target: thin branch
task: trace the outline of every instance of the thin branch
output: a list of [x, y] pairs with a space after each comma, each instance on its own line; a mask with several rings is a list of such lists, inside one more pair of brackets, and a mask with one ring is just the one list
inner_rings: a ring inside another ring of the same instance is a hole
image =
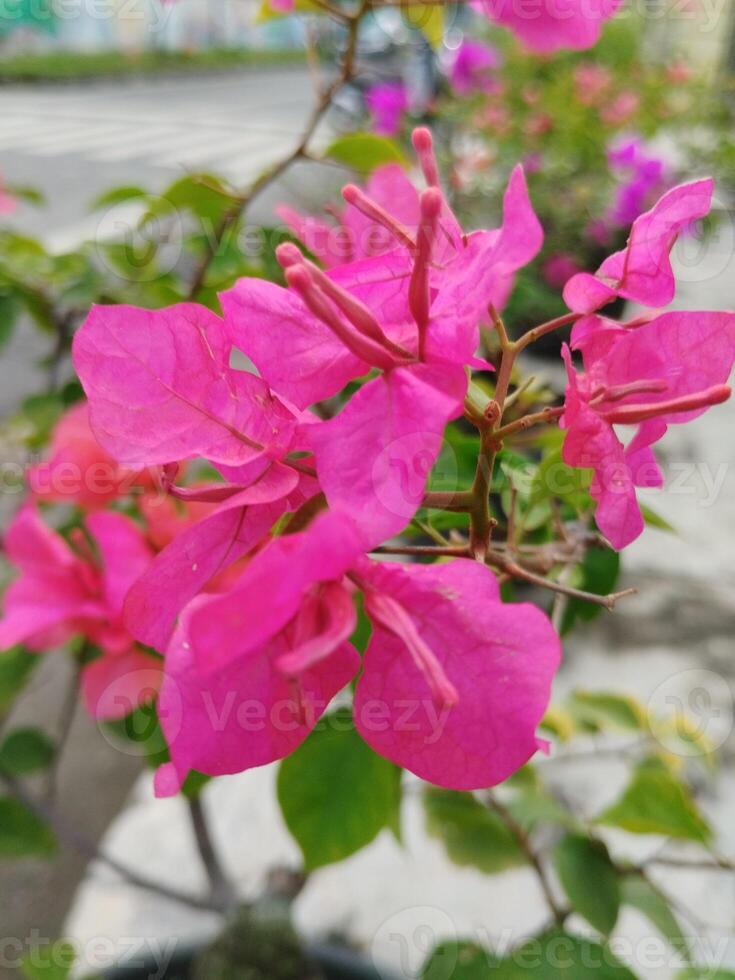
[[413, 545], [381, 545], [372, 550], [372, 553], [395, 555], [439, 557], [471, 557], [471, 549], [467, 546], [435, 546]]
[[59, 839], [76, 850], [90, 861], [97, 861], [115, 872], [128, 884], [165, 898], [193, 908], [220, 913], [227, 911], [209, 898], [187, 893], [147, 878], [139, 874], [103, 852], [99, 847], [63, 818], [53, 806], [32, 796], [18, 780], [1, 773], [0, 778], [16, 798], [40, 819], [49, 825]]
[[550, 580], [523, 567], [505, 556], [493, 551], [488, 554], [486, 561], [514, 578], [518, 578], [568, 597], [582, 600], [601, 606], [612, 611], [619, 600], [636, 593], [636, 588], [631, 588], [607, 595], [601, 595], [576, 589], [563, 583]]
[[247, 191], [243, 192], [232, 207], [223, 214], [212, 236], [208, 238], [205, 250], [195, 270], [188, 292], [188, 299], [194, 300], [204, 284], [208, 272], [222, 242], [232, 228], [255, 199], [295, 163], [307, 155], [309, 145], [320, 122], [329, 109], [336, 94], [353, 77], [359, 24], [370, 6], [371, 0], [362, 0], [354, 15], [344, 15], [348, 20], [348, 35], [340, 72], [321, 94], [296, 146], [284, 157], [273, 165], [256, 179]]
[[574, 323], [578, 321], [582, 316], [582, 314], [576, 313], [570, 313], [544, 323], [531, 329], [521, 336], [514, 344], [515, 349], [518, 353], [544, 336], [556, 330]]
[[643, 867], [654, 865], [701, 871], [703, 870], [731, 872], [735, 871], [735, 860], [722, 857], [716, 855], [712, 855], [712, 860], [708, 861], [702, 860], [702, 861], [682, 859], [674, 857], [660, 856], [655, 856], [647, 859]]
[[79, 685], [81, 673], [81, 661], [85, 652], [83, 648], [74, 664], [73, 675], [66, 690], [60, 712], [55, 740], [55, 753], [50, 765], [47, 770], [45, 792], [46, 798], [49, 803], [53, 802], [57, 794], [57, 787], [58, 773], [66, 744], [70, 735], [76, 713], [79, 696]]
[[527, 833], [510, 812], [492, 793], [487, 793], [488, 805], [498, 816], [517, 841], [526, 857], [536, 874], [542, 892], [556, 925], [563, 927], [568, 914], [557, 902], [552, 888], [541, 860], [532, 847]]
[[198, 795], [187, 799], [188, 810], [198, 851], [210, 883], [211, 897], [214, 904], [222, 908], [233, 908], [237, 901], [237, 896], [234, 886], [225, 872], [220, 861], [212, 839], [206, 814], [201, 796]]
[[524, 431], [536, 425], [548, 423], [559, 418], [564, 412], [563, 406], [555, 407], [549, 406], [535, 413], [531, 413], [505, 425], [496, 430], [495, 435], [495, 439], [502, 440], [515, 433], [520, 431]]

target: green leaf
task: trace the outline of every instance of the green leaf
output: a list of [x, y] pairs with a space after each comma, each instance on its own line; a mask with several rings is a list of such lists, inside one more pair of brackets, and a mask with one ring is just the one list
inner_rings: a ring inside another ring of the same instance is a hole
[[114, 187], [95, 198], [91, 206], [93, 210], [114, 206], [131, 200], [147, 198], [149, 193], [144, 189], [140, 187], [132, 185]]
[[363, 174], [369, 174], [379, 166], [389, 163], [397, 163], [406, 166], [407, 162], [403, 153], [394, 141], [388, 138], [362, 132], [346, 134], [334, 141], [327, 149], [324, 154], [326, 158], [334, 160]]
[[582, 937], [555, 930], [529, 939], [503, 959], [470, 941], [450, 941], [438, 944], [423, 967], [423, 980], [487, 980], [491, 978], [495, 980], [635, 980], [634, 974], [616, 958], [608, 947]]
[[0, 349], [4, 346], [12, 336], [15, 325], [22, 310], [22, 304], [18, 294], [11, 291], [6, 292], [2, 291], [0, 294]]
[[213, 174], [202, 173], [187, 175], [178, 179], [162, 192], [161, 197], [151, 200], [144, 222], [159, 216], [168, 214], [172, 211], [187, 211], [199, 217], [217, 221], [233, 204], [233, 198], [219, 178]]
[[[581, 565], [581, 577], [578, 588], [598, 595], [606, 595], [614, 590], [620, 572], [620, 557], [618, 553], [608, 548], [589, 548]], [[562, 635], [566, 634], [578, 620], [590, 621], [600, 614], [603, 607], [587, 601], [572, 598], [568, 601], [561, 629]]]
[[621, 881], [621, 902], [636, 909], [646, 917], [649, 921], [667, 940], [674, 949], [690, 961], [690, 951], [688, 941], [682, 933], [680, 926], [667, 901], [641, 874], [625, 875]]
[[66, 980], [70, 975], [76, 956], [74, 945], [65, 941], [59, 941], [54, 943], [37, 947], [22, 961], [21, 968], [22, 974], [29, 980]]
[[401, 792], [400, 788], [401, 770], [373, 752], [354, 730], [350, 710], [340, 709], [323, 719], [303, 744], [280, 764], [277, 783], [278, 800], [287, 826], [301, 848], [305, 870], [309, 871], [342, 860], [368, 844], [385, 828], [395, 831], [399, 828]]
[[442, 841], [449, 857], [457, 865], [475, 867], [488, 874], [496, 873], [525, 864], [527, 859], [516, 838], [496, 814], [482, 804], [470, 793], [431, 788], [424, 791], [423, 800], [429, 834]]
[[40, 662], [40, 658], [21, 647], [17, 647], [0, 654], [0, 715], [6, 712], [12, 704], [17, 695], [23, 690], [32, 672]]
[[635, 771], [622, 797], [597, 818], [598, 823], [621, 828], [631, 833], [644, 834], [657, 834], [707, 843], [711, 837], [711, 830], [698, 809], [686, 787], [668, 771], [659, 765], [643, 763]]
[[612, 728], [637, 731], [645, 730], [647, 725], [646, 709], [632, 697], [601, 692], [592, 692], [577, 690], [572, 693], [569, 704], [571, 710], [579, 721], [590, 723], [599, 729]]
[[593, 840], [586, 836], [570, 834], [561, 839], [554, 851], [554, 863], [561, 883], [573, 909], [604, 935], [609, 935], [615, 926], [618, 917], [620, 902], [618, 875], [604, 843]]
[[573, 826], [575, 822], [573, 815], [551, 796], [542, 786], [520, 790], [506, 803], [506, 807], [516, 821], [526, 832], [530, 832], [537, 824], [542, 823]]
[[46, 768], [54, 758], [55, 752], [54, 745], [45, 732], [37, 728], [20, 728], [8, 734], [0, 746], [0, 771], [11, 776], [21, 776]]
[[553, 498], [567, 502], [580, 513], [591, 507], [591, 499], [588, 492], [592, 477], [592, 470], [572, 468], [563, 462], [561, 448], [555, 448], [544, 457], [537, 470], [531, 490], [531, 505]]
[[44, 822], [15, 798], [7, 797], [0, 797], [0, 858], [20, 858], [34, 856], [50, 857], [55, 853], [56, 843], [54, 835]]
[[678, 532], [668, 521], [647, 505], [640, 504], [641, 512], [645, 522], [649, 526], [669, 533], [678, 534]]

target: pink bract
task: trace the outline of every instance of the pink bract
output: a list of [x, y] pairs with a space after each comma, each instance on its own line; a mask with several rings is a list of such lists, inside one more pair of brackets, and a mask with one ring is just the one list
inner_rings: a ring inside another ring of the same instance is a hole
[[512, 30], [524, 45], [534, 51], [547, 54], [564, 48], [577, 49], [587, 49], [595, 45], [599, 39], [604, 23], [614, 15], [622, 4], [622, 0], [546, 0], [538, 3], [524, 3], [517, 0], [473, 0], [472, 6], [490, 19]]
[[650, 307], [663, 307], [673, 300], [675, 293], [675, 281], [669, 255], [677, 238], [692, 223], [709, 213], [714, 187], [713, 179], [705, 179], [676, 187], [665, 194], [650, 210], [639, 217], [633, 224], [626, 248], [606, 259], [595, 274], [582, 273], [572, 278], [565, 287], [564, 298], [571, 310], [581, 313], [592, 313], [616, 298], [621, 297]]
[[[595, 317], [578, 323], [572, 341], [582, 350], [585, 372], [580, 375], [573, 368], [569, 349], [564, 350], [569, 380], [561, 426], [568, 431], [562, 453], [567, 464], [595, 470], [591, 493], [598, 502], [595, 521], [616, 550], [624, 548], [642, 533], [644, 523], [634, 488], [661, 485], [663, 478], [650, 447], [664, 435], [669, 424], [685, 423], [730, 396], [730, 391], [726, 384], [735, 361], [735, 313], [669, 312], [629, 329]], [[614, 426], [634, 426], [627, 446], [621, 441]]]

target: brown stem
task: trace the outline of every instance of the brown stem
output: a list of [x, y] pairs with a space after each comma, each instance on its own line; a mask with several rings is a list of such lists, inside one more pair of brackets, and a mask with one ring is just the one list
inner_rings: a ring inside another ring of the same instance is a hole
[[579, 599], [602, 606], [610, 611], [614, 609], [617, 601], [635, 593], [637, 589], [631, 588], [607, 595], [601, 595], [576, 589], [560, 582], [556, 582], [528, 570], [506, 556], [493, 551], [488, 554], [486, 561], [513, 578], [517, 578], [569, 597]]
[[542, 862], [532, 847], [527, 833], [504, 805], [500, 803], [492, 793], [488, 793], [487, 798], [489, 806], [498, 816], [517, 841], [520, 847], [536, 874], [540, 887], [555, 923], [558, 927], [563, 927], [568, 914], [557, 902], [554, 893]]
[[194, 300], [204, 284], [208, 271], [224, 238], [254, 200], [297, 161], [307, 155], [309, 144], [320, 122], [330, 107], [336, 94], [353, 75], [359, 24], [371, 4], [371, 0], [362, 0], [354, 15], [343, 15], [349, 24], [347, 41], [340, 71], [334, 80], [322, 93], [317, 102], [297, 144], [289, 153], [255, 180], [248, 190], [242, 193], [231, 208], [223, 214], [212, 236], [208, 238], [205, 251], [196, 268], [188, 292], [188, 299]]
[[234, 887], [222, 866], [213, 843], [206, 814], [201, 796], [195, 796], [187, 800], [189, 814], [197, 848], [209, 881], [212, 900], [219, 908], [231, 908], [237, 903], [237, 897]]
[[546, 322], [531, 329], [521, 336], [515, 343], [515, 348], [518, 353], [542, 337], [558, 329], [576, 322], [581, 318], [582, 314], [576, 313], [570, 313]]
[[372, 553], [398, 555], [406, 555], [439, 557], [443, 556], [450, 557], [471, 557], [471, 550], [466, 546], [433, 546], [411, 545], [382, 545], [374, 548]]
[[564, 410], [563, 406], [555, 407], [549, 406], [535, 413], [531, 413], [501, 427], [496, 431], [495, 435], [496, 439], [501, 440], [517, 432], [526, 430], [536, 425], [547, 423], [559, 418], [563, 414]]
[[448, 492], [434, 492], [430, 491], [425, 493], [421, 505], [427, 508], [447, 511], [452, 512], [469, 512], [473, 505], [473, 498], [471, 492], [466, 491]]

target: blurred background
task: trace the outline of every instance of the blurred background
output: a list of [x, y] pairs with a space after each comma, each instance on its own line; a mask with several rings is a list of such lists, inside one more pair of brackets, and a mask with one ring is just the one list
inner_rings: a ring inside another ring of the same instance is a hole
[[[0, 0], [0, 431], [3, 523], [19, 504], [23, 469], [42, 454], [55, 420], [78, 395], [68, 357], [69, 337], [91, 302], [120, 299], [154, 307], [177, 299], [233, 189], [244, 187], [297, 142], [320, 79], [332, 77], [342, 36], [324, 17], [283, 17], [261, 0]], [[680, 308], [735, 308], [732, 196], [735, 186], [735, 4], [723, 1], [641, 2], [608, 24], [598, 49], [548, 58], [535, 57], [466, 9], [450, 7], [438, 26], [428, 9], [376, 11], [359, 37], [357, 72], [315, 134], [317, 151], [350, 133], [371, 129], [402, 143], [417, 120], [432, 124], [454, 205], [470, 227], [493, 225], [509, 169], [521, 159], [548, 238], [542, 256], [520, 276], [506, 318], [520, 330], [561, 312], [560, 286], [581, 267], [591, 269], [624, 241], [631, 221], [678, 180], [713, 173], [718, 185], [714, 218], [676, 248]], [[654, 707], [686, 706], [720, 753], [721, 778], [701, 786], [700, 803], [717, 832], [722, 852], [735, 852], [734, 672], [735, 410], [730, 403], [666, 441], [667, 491], [650, 495], [652, 528], [625, 555], [623, 582], [641, 590], [623, 609], [582, 628], [568, 644], [557, 697], [581, 687], [621, 690]], [[180, 800], [154, 801], [142, 749], [94, 723], [65, 697], [74, 671], [67, 659], [47, 657], [14, 700], [2, 698], [16, 682], [0, 672], [0, 725], [42, 724], [66, 747], [55, 777], [60, 811], [84, 845], [64, 848], [54, 859], [0, 860], [0, 937], [71, 937], [84, 949], [108, 942], [111, 957], [157, 937], [207, 935], [212, 918], [132, 887], [93, 858], [97, 847], [148, 874], [193, 889], [202, 884], [202, 871], [190, 854], [192, 832]], [[344, 932], [409, 977], [423, 955], [421, 924], [440, 936], [486, 928], [493, 935], [543, 915], [525, 871], [490, 879], [449, 862], [409, 802], [403, 847], [385, 833], [359, 855], [312, 878], [297, 902], [297, 922], [310, 935]], [[273, 867], [298, 864], [298, 853], [277, 812], [270, 769], [218, 782], [211, 793], [215, 835], [244, 894], [255, 894]], [[313, 213], [332, 201], [355, 161], [342, 153], [325, 166], [301, 160], [262, 195], [204, 287], [205, 292], [272, 263], [272, 242], [249, 249], [247, 230], [279, 227], [278, 204]], [[666, 880], [681, 896], [687, 928], [735, 970], [735, 883], [731, 874], [668, 869]], [[584, 756], [568, 762], [558, 788], [585, 813], [596, 812], [619, 792], [626, 769], [614, 749], [602, 761]], [[463, 91], [454, 71], [457, 52], [467, 36], [480, 37], [493, 53], [484, 85]], [[553, 387], [564, 383], [556, 360], [540, 356], [530, 367]], [[638, 968], [642, 976], [668, 978], [676, 970], [660, 962]], [[632, 912], [623, 929], [633, 942], [647, 934]], [[394, 939], [411, 936], [406, 962]], [[18, 976], [0, 957], [0, 976]]]

